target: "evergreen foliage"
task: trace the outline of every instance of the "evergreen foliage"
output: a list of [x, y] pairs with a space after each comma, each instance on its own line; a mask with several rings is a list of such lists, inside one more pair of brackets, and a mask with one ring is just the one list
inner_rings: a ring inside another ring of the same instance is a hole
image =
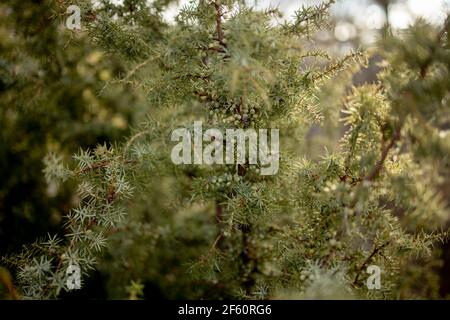
[[[77, 182], [79, 203], [64, 218], [65, 237], [51, 235], [28, 246], [21, 253], [3, 258], [6, 264], [13, 267], [20, 295], [24, 298], [57, 298], [66, 288], [67, 269], [70, 264], [79, 265], [85, 278], [94, 267], [108, 275], [109, 297], [134, 299], [158, 294], [167, 298], [228, 298], [251, 299], [286, 298], [393, 298], [437, 297], [436, 281], [427, 272], [439, 262], [434, 247], [447, 238], [448, 205], [440, 189], [449, 179], [450, 140], [448, 135], [450, 84], [449, 21], [437, 28], [420, 21], [406, 31], [395, 35], [387, 28], [377, 47], [383, 59], [379, 83], [351, 87], [350, 74], [366, 63], [366, 53], [357, 51], [338, 58], [314, 47], [314, 32], [327, 26], [328, 12], [334, 1], [327, 1], [317, 6], [300, 8], [291, 22], [278, 23], [279, 11], [275, 8], [260, 10], [238, 0], [194, 0], [180, 10], [173, 25], [164, 24], [161, 13], [169, 1], [128, 0], [119, 6], [104, 0], [96, 7], [88, 1], [74, 1], [82, 10], [83, 24], [89, 38], [108, 54], [108, 59], [118, 58], [129, 70], [124, 76], [108, 81], [104, 87], [130, 85], [144, 93], [151, 113], [125, 143], [83, 148], [73, 157], [74, 165], [68, 167], [58, 154], [49, 154], [46, 158], [45, 177], [49, 183]], [[174, 165], [170, 159], [171, 148], [170, 133], [180, 126], [189, 128], [200, 119], [207, 128], [280, 128], [281, 152], [280, 170], [276, 176], [260, 176], [258, 165]], [[313, 155], [305, 137], [317, 126], [336, 126], [338, 113], [346, 131], [343, 136], [321, 130], [337, 147]], [[378, 265], [382, 271], [382, 289], [369, 291], [366, 284], [368, 265]], [[414, 282], [429, 276], [423, 288], [416, 288]], [[68, 2], [58, 7], [62, 14]], [[323, 99], [325, 92], [334, 95]]]

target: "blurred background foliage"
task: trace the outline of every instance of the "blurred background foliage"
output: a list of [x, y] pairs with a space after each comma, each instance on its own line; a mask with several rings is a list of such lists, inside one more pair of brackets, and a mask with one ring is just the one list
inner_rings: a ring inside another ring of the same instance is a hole
[[55, 16], [55, 1], [16, 1], [1, 1], [0, 8], [0, 123], [1, 130], [0, 147], [0, 175], [2, 179], [0, 186], [0, 252], [4, 254], [15, 250], [23, 244], [44, 235], [48, 232], [58, 232], [61, 218], [69, 209], [75, 200], [70, 185], [62, 186], [62, 191], [55, 185], [46, 185], [43, 174], [43, 158], [50, 151], [67, 156], [67, 160], [80, 148], [88, 148], [105, 142], [120, 141], [143, 114], [145, 105], [142, 98], [129, 86], [112, 84], [105, 88], [105, 82], [125, 72], [120, 60], [112, 58], [105, 59], [104, 54], [88, 41], [84, 34], [68, 32]]
[[[0, 5], [0, 178], [0, 256], [18, 251], [21, 246], [47, 234], [61, 232], [61, 218], [79, 201], [70, 183], [59, 186], [46, 183], [43, 172], [45, 155], [52, 151], [64, 156], [67, 162], [79, 148], [92, 148], [97, 144], [121, 142], [132, 133], [131, 128], [138, 126], [150, 109], [144, 93], [130, 83], [114, 80], [124, 78], [130, 66], [115, 55], [109, 55], [101, 50], [102, 43], [91, 43], [85, 33], [68, 31], [61, 22], [59, 4], [63, 1], [31, 0], [23, 1], [3, 0]], [[226, 288], [189, 277], [180, 276], [198, 257], [198, 252], [207, 252], [216, 231], [210, 227], [213, 208], [201, 205], [184, 210], [176, 210], [172, 205], [184, 197], [173, 190], [183, 192], [183, 186], [177, 186], [180, 177], [172, 178], [162, 175], [153, 178], [151, 183], [143, 184], [136, 200], [130, 205], [128, 222], [123, 226], [127, 231], [127, 238], [120, 233], [112, 235], [108, 251], [101, 260], [96, 271], [81, 291], [68, 294], [64, 298], [88, 297], [93, 298], [228, 298]], [[424, 1], [379, 0], [363, 1], [344, 0], [335, 5], [332, 31], [320, 31], [315, 36], [318, 44], [339, 54], [360, 47], [370, 48], [386, 23], [398, 29], [404, 28], [422, 13], [432, 23], [443, 23], [445, 0], [426, 2], [436, 14], [429, 14], [430, 8], [424, 11]], [[425, 261], [419, 259], [407, 270], [412, 274], [405, 277], [405, 295], [426, 298], [446, 298], [450, 291], [450, 244], [446, 243], [434, 251], [433, 257]], [[348, 84], [374, 83], [377, 79], [379, 56], [373, 53], [368, 67], [355, 74], [347, 72], [319, 93], [320, 108], [326, 119], [339, 119], [344, 98], [350, 90]], [[149, 42], [158, 42], [158, 30], [165, 27], [164, 19], [170, 22], [179, 3], [165, 0], [153, 2], [154, 15], [132, 15], [131, 5], [143, 5], [144, 1], [131, 1], [125, 0], [123, 4], [109, 7], [110, 16], [118, 15], [137, 28], [148, 29]], [[314, 127], [294, 136], [307, 139], [299, 144], [299, 153], [307, 153], [313, 158], [323, 155], [324, 147], [331, 151], [340, 148], [336, 142], [346, 129], [340, 121], [329, 121], [320, 127]], [[0, 297], [17, 299], [10, 271], [0, 267]], [[299, 5], [297, 1], [279, 1], [281, 9], [288, 14]], [[443, 194], [450, 194], [450, 186], [443, 186]], [[184, 250], [174, 250], [182, 241]], [[257, 5], [266, 6], [268, 1], [260, 1]], [[154, 230], [152, 226], [165, 226]], [[192, 183], [186, 177], [185, 184]], [[203, 266], [206, 270], [215, 266]]]

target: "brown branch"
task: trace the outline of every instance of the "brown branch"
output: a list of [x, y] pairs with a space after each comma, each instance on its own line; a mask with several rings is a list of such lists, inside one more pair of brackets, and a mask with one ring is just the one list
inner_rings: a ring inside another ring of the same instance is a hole
[[[216, 47], [212, 46], [214, 47], [197, 47], [198, 50], [207, 51], [211, 51], [221, 53], [226, 53], [226, 50], [222, 47]], [[216, 39], [217, 41], [217, 38], [213, 38]]]
[[440, 42], [442, 38], [445, 34], [447, 32], [447, 28], [450, 28], [450, 16], [448, 16], [445, 21], [444, 24], [443, 28], [440, 30], [437, 36], [438, 43], [439, 42]]
[[[78, 175], [83, 174], [89, 171], [93, 171], [107, 167], [111, 162], [110, 160], [105, 160], [100, 162], [99, 162], [87, 167], [78, 170], [73, 173], [76, 175]], [[125, 163], [123, 164], [128, 164], [135, 163], [135, 161], [128, 160], [123, 162]]]
[[106, 160], [94, 164], [90, 166], [78, 170], [74, 172], [75, 175], [79, 175], [87, 172], [92, 170], [93, 171], [104, 168], [110, 163], [110, 161]]
[[242, 243], [243, 247], [240, 255], [241, 261], [240, 272], [243, 276], [243, 285], [245, 289], [247, 295], [251, 295], [253, 288], [256, 283], [256, 275], [258, 271], [257, 266], [258, 262], [256, 256], [255, 258], [252, 252], [253, 250], [250, 237], [252, 232], [251, 225], [242, 225], [240, 229], [242, 233]]
[[[340, 181], [346, 183], [350, 183], [350, 185], [354, 186], [361, 182], [362, 179], [360, 178], [352, 177], [350, 174], [346, 173], [344, 174], [339, 176]], [[348, 169], [346, 169], [345, 172], [348, 172]]]
[[120, 83], [126, 82], [137, 72], [142, 68], [146, 66], [151, 60], [158, 59], [159, 57], [158, 55], [157, 57], [153, 57], [144, 61], [141, 63], [137, 65], [123, 78], [117, 81]]
[[387, 242], [378, 247], [375, 246], [372, 252], [367, 259], [366, 259], [358, 270], [354, 280], [352, 285], [356, 285], [362, 272], [367, 265], [376, 254], [380, 253], [380, 251], [388, 245], [389, 245], [389, 242]]
[[217, 246], [219, 242], [223, 237], [223, 235], [221, 232], [216, 238], [211, 247], [210, 250], [214, 250]]
[[[384, 163], [390, 150], [394, 147], [395, 143], [399, 140], [401, 136], [401, 131], [403, 126], [402, 122], [395, 131], [390, 141], [382, 150], [381, 156], [379, 160], [373, 169], [362, 181], [372, 181], [378, 177], [384, 165]], [[421, 67], [420, 71], [420, 75], [423, 80], [426, 77], [431, 61], [429, 61]], [[446, 31], [447, 26], [450, 22], [448, 17], [442, 30], [438, 33], [437, 40], [439, 42], [441, 38], [442, 38]]]
[[216, 12], [216, 25], [217, 39], [216, 39], [222, 46], [226, 48], [227, 46], [225, 42], [224, 34], [222, 24], [222, 20], [223, 14], [222, 9], [221, 0], [216, 0], [214, 1], [214, 5]]
[[9, 272], [6, 269], [0, 268], [0, 282], [6, 290], [8, 294], [10, 299], [14, 300], [18, 300], [21, 298], [20, 297], [14, 285], [11, 277]]
[[379, 175], [384, 166], [384, 163], [390, 150], [394, 147], [395, 143], [400, 139], [402, 126], [401, 124], [395, 131], [389, 143], [382, 148], [381, 156], [374, 168], [372, 170], [362, 181], [372, 181], [376, 179]]
[[223, 211], [223, 207], [220, 203], [216, 203], [216, 214], [215, 216], [217, 225], [220, 225], [222, 222]]
[[134, 141], [143, 136], [150, 133], [151, 131], [150, 129], [146, 129], [146, 130], [140, 132], [136, 134], [132, 137], [131, 137], [127, 143], [124, 148], [123, 155], [124, 159], [125, 158], [127, 154], [129, 149], [134, 142]]

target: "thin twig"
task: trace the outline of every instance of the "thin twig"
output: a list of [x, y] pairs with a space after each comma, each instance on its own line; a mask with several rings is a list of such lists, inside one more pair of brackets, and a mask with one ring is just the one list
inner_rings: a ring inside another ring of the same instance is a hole
[[375, 255], [381, 251], [382, 249], [388, 245], [389, 245], [389, 242], [387, 242], [378, 247], [375, 246], [372, 252], [367, 259], [366, 259], [358, 270], [354, 280], [352, 285], [356, 285], [359, 279], [360, 275], [363, 270]]
[[125, 78], [118, 80], [119, 83], [125, 82], [129, 80], [137, 71], [145, 66], [151, 61], [154, 59], [158, 58], [157, 57], [153, 57], [144, 61], [133, 68], [128, 74]]
[[140, 132], [133, 136], [127, 143], [124, 148], [123, 154], [123, 158], [126, 158], [126, 156], [128, 152], [129, 149], [134, 142], [136, 140], [144, 135], [145, 135], [151, 132], [150, 128]]
[[382, 169], [383, 169], [384, 163], [390, 150], [394, 147], [395, 143], [400, 139], [401, 135], [402, 124], [396, 130], [389, 143], [383, 147], [381, 154], [381, 156], [377, 163], [370, 173], [362, 180], [365, 181], [372, 181], [376, 179], [379, 175]]

